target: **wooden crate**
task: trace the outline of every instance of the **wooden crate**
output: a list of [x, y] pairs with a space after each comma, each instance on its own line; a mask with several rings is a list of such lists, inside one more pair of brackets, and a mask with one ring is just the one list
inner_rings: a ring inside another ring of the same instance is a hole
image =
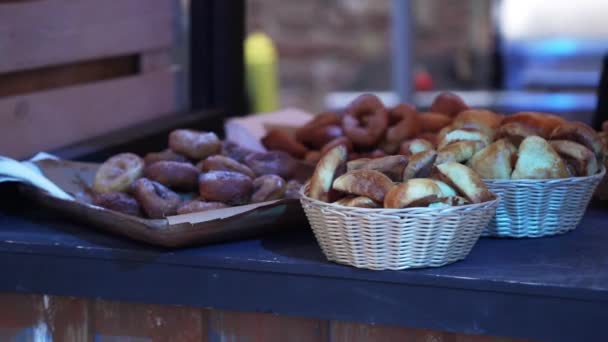
[[172, 113], [176, 110], [175, 74], [170, 52], [174, 42], [174, 10], [177, 0], [34, 0], [25, 1], [0, 0], [0, 154], [22, 159], [36, 152], [60, 147]]

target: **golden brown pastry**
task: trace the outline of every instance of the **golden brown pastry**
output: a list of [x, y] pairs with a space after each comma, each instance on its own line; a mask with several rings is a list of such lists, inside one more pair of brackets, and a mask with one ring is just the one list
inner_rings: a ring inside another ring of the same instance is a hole
[[179, 215], [206, 211], [226, 208], [229, 206], [224, 203], [218, 202], [209, 202], [196, 199], [184, 203], [177, 208], [177, 213]]
[[438, 197], [453, 197], [457, 196], [457, 192], [450, 186], [444, 182], [434, 179], [433, 180], [437, 185], [441, 191], [441, 195]]
[[251, 197], [251, 203], [257, 203], [267, 201], [276, 200], [282, 198], [286, 190], [286, 184], [285, 180], [280, 177], [276, 175], [264, 175], [257, 178], [253, 181], [253, 193]]
[[179, 190], [192, 191], [196, 190], [198, 182], [199, 169], [190, 163], [171, 161], [159, 161], [145, 167], [144, 172], [144, 176], [149, 179], [155, 181], [168, 187]]
[[201, 171], [205, 172], [212, 171], [229, 171], [238, 172], [243, 174], [253, 179], [256, 177], [255, 173], [247, 166], [243, 164], [238, 162], [232, 158], [221, 155], [215, 155], [209, 157], [202, 161], [197, 165]]
[[401, 144], [399, 153], [403, 155], [408, 156], [422, 152], [434, 149], [434, 145], [427, 140], [419, 138], [414, 139], [405, 141]]
[[506, 139], [502, 139], [494, 142], [475, 154], [469, 161], [467, 165], [480, 175], [484, 179], [510, 179], [517, 156], [517, 148]]
[[181, 200], [180, 196], [166, 187], [159, 183], [145, 178], [141, 178], [133, 183], [133, 195], [137, 200], [148, 217], [156, 219], [159, 219], [176, 214], [178, 206], [181, 204]]
[[[425, 132], [420, 134], [415, 138], [425, 140], [429, 142], [435, 147], [437, 146], [439, 141], [439, 137], [438, 133]], [[448, 127], [450, 126], [445, 126]]]
[[583, 145], [592, 151], [599, 162], [603, 162], [604, 148], [601, 139], [595, 130], [589, 126], [581, 122], [565, 122], [556, 127], [555, 129], [551, 134], [551, 140], [568, 140], [576, 142]]
[[511, 179], [541, 179], [564, 178], [568, 177], [569, 175], [566, 165], [562, 159], [546, 140], [537, 136], [530, 136], [523, 140], [519, 147], [518, 157]]
[[468, 106], [464, 102], [458, 95], [448, 92], [443, 92], [436, 97], [431, 106], [430, 111], [435, 112], [454, 117], [461, 112], [468, 109]]
[[117, 211], [127, 215], [140, 216], [141, 212], [139, 204], [136, 199], [129, 195], [125, 193], [121, 192], [113, 192], [111, 193], [104, 193], [94, 194], [92, 198], [93, 204], [111, 210]]
[[211, 155], [220, 153], [222, 146], [221, 142], [215, 133], [209, 132], [202, 132], [186, 129], [178, 129], [173, 131], [169, 135], [169, 147], [175, 152], [194, 160], [198, 160], [203, 159]]
[[521, 123], [517, 122], [511, 122], [500, 126], [496, 132], [495, 139], [506, 139], [512, 144], [517, 148], [526, 137], [535, 135], [539, 135], [538, 130], [533, 129]]
[[435, 177], [449, 185], [469, 201], [473, 203], [481, 203], [493, 199], [493, 196], [481, 179], [473, 170], [461, 164], [453, 162], [448, 162], [435, 166]]
[[562, 118], [552, 114], [533, 112], [521, 112], [505, 117], [503, 120], [503, 124], [507, 124], [513, 122], [517, 122], [536, 132], [536, 135], [540, 136], [546, 139], [548, 139], [553, 130], [559, 125], [566, 121]]
[[370, 94], [362, 94], [351, 102], [345, 111], [345, 114], [342, 120], [342, 126], [344, 133], [353, 143], [356, 146], [367, 148], [375, 146], [383, 139], [389, 123], [389, 115], [383, 104], [377, 96]]
[[295, 173], [297, 165], [296, 160], [286, 153], [281, 151], [271, 151], [269, 152], [251, 153], [245, 157], [244, 163], [258, 176], [269, 174], [275, 174], [280, 176], [285, 179], [291, 178]]
[[435, 161], [438, 153], [434, 150], [428, 150], [412, 155], [409, 159], [408, 164], [404, 170], [402, 180], [406, 181], [413, 178], [421, 178], [429, 176], [431, 173], [433, 164]]
[[251, 178], [239, 172], [225, 171], [210, 171], [199, 175], [199, 192], [202, 199], [212, 202], [221, 202], [232, 205], [240, 205], [248, 203], [254, 186]]
[[597, 160], [594, 155], [593, 152], [586, 147], [578, 143], [566, 140], [554, 140], [549, 142], [553, 148], [565, 161], [569, 169], [573, 170], [573, 176], [578, 176], [580, 177], [595, 175], [599, 170]]
[[335, 179], [333, 183], [333, 189], [349, 194], [368, 197], [377, 202], [382, 203], [385, 195], [393, 185], [393, 183], [387, 176], [380, 172], [372, 170], [362, 169], [361, 169], [348, 172]]
[[295, 158], [301, 159], [304, 158], [308, 151], [308, 149], [294, 138], [284, 131], [279, 129], [270, 129], [266, 134], [261, 140], [262, 143], [267, 150], [278, 150], [286, 152]]
[[[306, 145], [316, 149], [319, 149], [328, 142], [339, 136], [343, 135], [342, 129], [339, 127], [341, 124], [342, 118], [340, 114], [333, 112], [325, 112], [317, 115], [309, 122], [296, 130], [295, 135], [296, 140]], [[327, 138], [333, 135], [333, 138], [329, 139]]]
[[167, 161], [184, 162], [188, 162], [188, 159], [184, 156], [176, 153], [169, 149], [167, 149], [159, 152], [155, 152], [147, 153], [144, 158], [145, 165], [150, 165], [158, 161]]
[[459, 129], [453, 130], [447, 133], [440, 141], [438, 145], [438, 149], [441, 149], [446, 146], [452, 143], [460, 141], [481, 141], [486, 147], [492, 140], [486, 135], [480, 131], [475, 130], [471, 129], [464, 129]]
[[480, 141], [474, 141], [469, 140], [465, 141], [458, 141], [450, 144], [442, 148], [437, 151], [437, 157], [434, 164], [439, 164], [450, 161], [463, 163], [469, 160], [477, 152], [485, 147], [484, 143]]
[[434, 202], [429, 204], [428, 207], [431, 208], [438, 208], [456, 206], [460, 206], [470, 204], [469, 201], [462, 197], [458, 196], [448, 196], [450, 197], [445, 197], [439, 198]]
[[443, 128], [447, 126], [452, 123], [452, 118], [446, 115], [439, 113], [430, 112], [422, 113], [418, 116], [421, 126], [421, 132], [429, 132], [434, 133], [439, 132]]
[[367, 197], [363, 196], [349, 196], [341, 199], [333, 203], [345, 206], [353, 207], [366, 208], [378, 208], [381, 206], [371, 199]]
[[323, 146], [323, 147], [320, 151], [320, 155], [322, 155], [334, 147], [338, 145], [344, 145], [347, 147], [347, 151], [350, 153], [353, 149], [353, 145], [351, 141], [346, 137], [343, 136], [335, 139], [329, 142]]
[[420, 178], [418, 179], [411, 179], [405, 182], [395, 186], [387, 193], [384, 202], [384, 208], [390, 208], [420, 207], [425, 206], [436, 201], [442, 194], [441, 190], [437, 184], [432, 179]]
[[406, 104], [400, 104], [388, 111], [390, 120], [397, 122], [386, 130], [386, 136], [384, 141], [382, 144], [382, 149], [388, 154], [396, 153], [402, 141], [413, 138], [421, 131], [422, 126], [416, 109], [410, 105]]
[[122, 192], [127, 191], [135, 180], [142, 176], [144, 167], [144, 161], [138, 156], [132, 153], [121, 153], [110, 158], [101, 165], [97, 171], [93, 183], [93, 190], [97, 193]]
[[332, 187], [332, 184], [340, 167], [345, 165], [347, 158], [347, 150], [345, 145], [338, 145], [329, 151], [321, 157], [310, 180], [309, 196], [314, 199], [326, 202], [329, 202], [329, 193]]
[[492, 136], [491, 132], [499, 127], [503, 119], [503, 116], [487, 110], [471, 109], [459, 113], [455, 119], [454, 117], [454, 127], [461, 128], [472, 128], [483, 132], [487, 135]]
[[367, 169], [381, 172], [394, 181], [401, 181], [402, 179], [404, 169], [408, 163], [408, 158], [402, 155], [396, 155], [392, 156], [389, 156], [371, 159], [369, 158], [364, 158], [347, 162], [347, 171], [351, 171], [359, 169]]

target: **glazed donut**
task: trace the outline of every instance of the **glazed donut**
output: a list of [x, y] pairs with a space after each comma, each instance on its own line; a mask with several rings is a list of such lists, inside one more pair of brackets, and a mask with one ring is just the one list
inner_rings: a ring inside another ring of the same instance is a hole
[[253, 151], [243, 147], [234, 142], [230, 141], [225, 141], [222, 143], [221, 154], [222, 155], [235, 160], [240, 163], [244, 162], [246, 156], [254, 152]]
[[141, 216], [141, 212], [139, 204], [136, 199], [129, 195], [125, 193], [121, 192], [114, 192], [110, 193], [106, 193], [94, 194], [92, 198], [94, 204], [101, 207], [123, 213], [124, 214], [136, 216]]
[[399, 105], [389, 110], [389, 117], [397, 123], [386, 130], [386, 137], [382, 147], [387, 154], [394, 154], [399, 148], [400, 143], [405, 140], [410, 139], [420, 133], [422, 126], [417, 112], [415, 108], [407, 104], [399, 104]]
[[161, 161], [188, 162], [188, 159], [184, 156], [176, 153], [169, 149], [158, 152], [152, 152], [145, 155], [144, 159], [145, 165], [150, 165], [156, 162]]
[[197, 167], [189, 163], [172, 161], [159, 161], [147, 166], [144, 170], [144, 176], [149, 179], [157, 182], [167, 187], [187, 191], [197, 189], [197, 182], [199, 171]]
[[219, 153], [222, 147], [221, 142], [215, 133], [209, 132], [201, 132], [185, 129], [178, 129], [173, 131], [169, 135], [169, 147], [174, 151], [191, 159], [198, 160], [206, 158], [208, 156]]
[[320, 152], [321, 155], [323, 155], [334, 147], [338, 145], [345, 145], [349, 153], [353, 151], [353, 145], [351, 141], [346, 137], [340, 137], [335, 139], [324, 145]]
[[296, 180], [291, 180], [287, 182], [285, 191], [284, 198], [289, 199], [299, 199], [300, 197], [300, 192], [302, 185], [303, 184]]
[[267, 133], [261, 140], [262, 143], [267, 150], [280, 150], [288, 153], [292, 156], [296, 158], [300, 159], [304, 158], [308, 151], [308, 149], [294, 138], [284, 131], [279, 129], [270, 129]]
[[157, 182], [144, 178], [139, 178], [133, 185], [133, 194], [148, 217], [156, 219], [160, 219], [177, 213], [177, 209], [181, 202], [180, 196], [163, 185]]
[[295, 135], [296, 140], [303, 144], [316, 149], [320, 149], [325, 144], [335, 138], [344, 135], [340, 126], [342, 119], [340, 114], [333, 112], [325, 112], [315, 116], [312, 120], [296, 130]]
[[210, 171], [199, 176], [199, 192], [202, 198], [207, 201], [217, 202], [221, 202], [232, 205], [240, 205], [245, 204], [249, 201], [253, 187], [253, 183], [251, 178], [239, 172], [225, 171]]
[[197, 165], [201, 171], [205, 172], [212, 171], [229, 171], [238, 172], [243, 174], [251, 178], [255, 178], [255, 174], [249, 167], [245, 165], [240, 163], [233, 159], [225, 156], [219, 155], [215, 155], [209, 157], [202, 161]]
[[269, 174], [275, 174], [280, 176], [285, 179], [291, 178], [294, 174], [296, 170], [297, 164], [295, 160], [291, 156], [284, 152], [280, 151], [269, 151], [271, 152], [252, 153], [245, 158], [245, 164], [258, 176]]
[[346, 136], [352, 141], [354, 145], [361, 147], [372, 147], [378, 144], [383, 138], [389, 123], [389, 117], [387, 112], [379, 98], [371, 94], [365, 94], [356, 98], [348, 107], [345, 115], [342, 121], [342, 127]]
[[468, 109], [468, 107], [460, 97], [450, 92], [443, 92], [437, 96], [430, 107], [430, 111], [454, 117], [461, 112]]
[[177, 214], [181, 215], [186, 214], [211, 210], [226, 208], [229, 206], [224, 203], [218, 202], [209, 202], [196, 199], [187, 202], [181, 205], [177, 209]]
[[444, 127], [448, 126], [452, 122], [452, 118], [444, 114], [432, 112], [425, 112], [427, 113], [422, 113], [418, 116], [420, 123], [422, 132], [428, 132], [435, 133], [439, 131]]
[[132, 153], [121, 153], [110, 158], [103, 163], [99, 168], [96, 173], [93, 184], [93, 191], [97, 193], [122, 192], [127, 191], [133, 182], [138, 179], [142, 175], [144, 167], [144, 161], [138, 156]]
[[282, 198], [286, 190], [286, 183], [284, 179], [276, 175], [264, 175], [257, 178], [253, 181], [253, 193], [251, 197], [251, 202], [256, 203], [274, 200]]

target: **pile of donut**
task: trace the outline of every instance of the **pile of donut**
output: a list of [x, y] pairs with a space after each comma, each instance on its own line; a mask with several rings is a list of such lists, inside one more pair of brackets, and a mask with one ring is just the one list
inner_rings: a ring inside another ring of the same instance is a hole
[[283, 151], [252, 152], [230, 141], [221, 141], [215, 133], [181, 129], [170, 132], [167, 150], [147, 154], [144, 158], [132, 153], [121, 153], [106, 160], [98, 169], [93, 182], [91, 200], [93, 204], [129, 215], [158, 219], [177, 214], [184, 214], [285, 198], [299, 198], [301, 183], [293, 179], [297, 165], [296, 160]]

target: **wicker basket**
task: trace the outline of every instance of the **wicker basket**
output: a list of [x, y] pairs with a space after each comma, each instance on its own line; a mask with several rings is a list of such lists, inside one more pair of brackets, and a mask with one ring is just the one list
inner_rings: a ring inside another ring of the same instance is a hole
[[[600, 182], [596, 190], [596, 198], [602, 201], [608, 201], [608, 176], [604, 175], [603, 179]], [[604, 163], [604, 167], [608, 170], [608, 156], [607, 156]]]
[[602, 168], [601, 172], [592, 176], [542, 180], [484, 180], [489, 189], [501, 198], [496, 214], [481, 236], [506, 237], [539, 237], [560, 234], [575, 229], [584, 214], [597, 186], [604, 176], [607, 169]]
[[397, 270], [411, 268], [436, 267], [448, 264], [465, 258], [494, 214], [498, 204], [498, 199], [479, 204], [442, 208], [374, 209], [354, 208], [318, 201], [307, 196], [308, 184], [302, 188], [301, 202], [317, 240], [324, 254], [330, 261], [375, 270]]

